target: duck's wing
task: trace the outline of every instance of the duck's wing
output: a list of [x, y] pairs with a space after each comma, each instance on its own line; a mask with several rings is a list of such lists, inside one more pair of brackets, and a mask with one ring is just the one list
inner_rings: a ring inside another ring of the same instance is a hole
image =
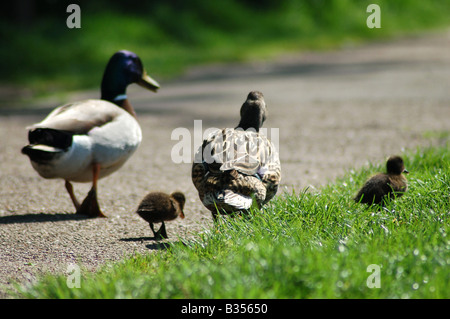
[[103, 100], [86, 100], [68, 104], [59, 107], [52, 111], [44, 120], [29, 127], [30, 130], [37, 129], [51, 129], [57, 131], [69, 132], [73, 134], [86, 134], [95, 127], [100, 127], [111, 122], [125, 111], [118, 107], [114, 104]]
[[262, 164], [260, 156], [261, 151], [259, 147], [263, 141], [258, 133], [249, 131], [228, 129], [222, 131], [222, 134], [217, 136], [211, 143], [213, 151], [212, 156], [217, 163], [221, 163], [220, 170], [223, 171], [236, 170], [242, 174], [251, 175], [255, 175]]
[[[196, 155], [193, 167], [192, 174], [194, 184], [199, 191], [200, 197], [205, 204], [204, 196], [210, 193], [209, 197], [214, 196], [209, 201], [222, 202], [238, 203], [238, 207], [248, 206], [250, 196], [254, 196], [260, 205], [266, 203], [276, 194], [281, 177], [281, 168], [278, 153], [274, 146], [265, 136], [254, 131], [246, 131], [228, 128], [214, 132], [205, 140], [200, 150]], [[232, 190], [235, 194], [222, 193], [224, 189]], [[244, 196], [238, 199], [235, 195]]]
[[266, 197], [263, 204], [264, 204], [271, 200], [275, 195], [277, 193], [279, 184], [281, 180], [281, 165], [278, 151], [273, 143], [271, 142], [264, 136], [265, 141], [260, 148], [260, 157], [261, 165], [258, 170], [258, 174], [260, 177], [266, 189]]
[[262, 177], [268, 174], [280, 171], [280, 163], [278, 153], [273, 144], [269, 141], [265, 135], [250, 130], [244, 131], [240, 129], [235, 129], [227, 128], [213, 133], [203, 142], [201, 154], [196, 155], [196, 163], [201, 155], [201, 161], [211, 166], [213, 170], [227, 171], [234, 170], [246, 175], [258, 175]]

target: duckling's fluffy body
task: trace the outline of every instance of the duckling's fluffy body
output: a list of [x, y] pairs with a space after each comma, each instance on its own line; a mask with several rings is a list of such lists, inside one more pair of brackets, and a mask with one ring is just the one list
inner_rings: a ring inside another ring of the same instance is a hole
[[397, 156], [391, 156], [388, 160], [386, 165], [387, 167], [387, 173], [378, 173], [365, 182], [365, 183], [354, 198], [355, 201], [367, 204], [383, 204], [384, 200], [388, 198], [393, 198], [402, 196], [407, 190], [407, 180], [401, 173], [409, 173], [405, 168], [402, 157]]
[[[180, 192], [175, 192], [170, 195], [162, 192], [151, 192], [145, 196], [137, 208], [136, 213], [141, 217], [148, 222], [156, 238], [160, 236], [167, 239], [167, 235], [164, 222], [173, 220], [179, 217], [183, 219], [185, 217], [183, 211], [184, 205], [186, 200], [184, 194]], [[160, 230], [155, 232], [153, 223], [162, 223]]]

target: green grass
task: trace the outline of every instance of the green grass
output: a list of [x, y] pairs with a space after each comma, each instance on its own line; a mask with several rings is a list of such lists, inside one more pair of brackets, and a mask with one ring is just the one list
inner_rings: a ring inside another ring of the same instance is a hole
[[375, 39], [381, 39], [449, 26], [448, 13], [450, 9], [450, 1], [398, 0], [394, 1], [382, 0], [377, 1], [381, 8], [381, 29], [370, 29], [365, 25], [368, 14], [365, 10], [372, 0], [293, 0], [280, 2], [244, 0], [205, 1], [201, 0], [185, 1], [172, 0], [146, 2], [130, 0], [124, 3], [97, 1], [79, 1], [81, 9], [81, 29], [67, 29], [66, 24], [66, 4], [47, 1], [40, 3], [37, 18], [28, 26], [17, 25], [16, 20], [0, 19], [0, 37], [2, 41], [0, 52], [0, 84], [26, 87], [34, 94], [45, 95], [98, 87], [107, 61], [114, 52], [124, 48], [134, 51], [141, 56], [150, 74], [160, 81], [179, 75], [189, 66], [215, 62], [246, 61], [258, 59], [269, 59], [284, 53], [308, 49], [328, 49]]
[[[449, 220], [450, 208], [450, 152], [448, 147], [420, 149], [404, 154], [405, 163], [409, 170], [409, 190], [406, 195], [389, 204], [385, 209], [378, 210], [354, 203], [351, 198], [369, 175], [384, 169], [384, 165], [371, 165], [359, 171], [350, 171], [342, 178], [316, 192], [307, 190], [280, 195], [261, 212], [254, 212], [248, 217], [224, 218], [212, 228], [182, 243], [176, 243], [158, 253], [131, 256], [122, 262], [105, 266], [96, 273], [82, 272], [81, 288], [67, 288], [65, 276], [47, 276], [31, 287], [21, 288], [22, 297], [29, 298], [449, 298], [450, 256]], [[370, 274], [366, 267], [374, 264], [380, 266], [380, 288], [369, 288], [366, 283]]]

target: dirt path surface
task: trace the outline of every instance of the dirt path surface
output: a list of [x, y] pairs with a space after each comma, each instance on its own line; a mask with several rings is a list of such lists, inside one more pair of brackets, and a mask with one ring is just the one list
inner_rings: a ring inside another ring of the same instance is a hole
[[[368, 161], [383, 162], [388, 155], [431, 143], [439, 143], [439, 132], [450, 131], [450, 32], [442, 34], [406, 39], [323, 53], [304, 53], [268, 63], [203, 67], [194, 69], [175, 81], [164, 83], [158, 95], [134, 86], [129, 89], [128, 95], [137, 112], [143, 132], [143, 141], [139, 149], [121, 170], [99, 182], [99, 202], [108, 218], [98, 219], [84, 219], [76, 216], [62, 180], [43, 180], [31, 167], [28, 158], [20, 154], [21, 147], [26, 144], [26, 126], [39, 121], [56, 105], [52, 104], [29, 111], [0, 111], [0, 181], [0, 285], [6, 288], [13, 279], [27, 281], [44, 272], [64, 272], [70, 263], [82, 264], [92, 270], [108, 261], [115, 261], [135, 252], [146, 253], [159, 249], [147, 224], [134, 213], [141, 199], [150, 191], [182, 191], [187, 195], [186, 219], [167, 223], [167, 231], [172, 240], [188, 237], [211, 226], [211, 216], [201, 204], [190, 178], [190, 164], [175, 164], [171, 158], [172, 147], [179, 142], [171, 139], [172, 130], [179, 127], [188, 128], [193, 136], [194, 120], [202, 120], [203, 129], [210, 127], [234, 127], [238, 122], [240, 107], [250, 89], [263, 91], [269, 108], [269, 116], [264, 127], [278, 128], [283, 178], [281, 191], [299, 190], [310, 185], [317, 187], [343, 175], [346, 170], [367, 165]], [[91, 185], [75, 183], [75, 193], [82, 199]], [[97, 97], [99, 92], [78, 93], [76, 98]], [[144, 61], [147, 69], [151, 72], [151, 63]], [[4, 291], [0, 296], [6, 298]]]

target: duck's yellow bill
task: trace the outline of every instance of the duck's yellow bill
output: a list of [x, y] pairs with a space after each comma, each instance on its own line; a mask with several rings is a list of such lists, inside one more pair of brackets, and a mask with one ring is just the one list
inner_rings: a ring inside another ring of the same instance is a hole
[[148, 75], [144, 70], [142, 77], [137, 83], [138, 84], [141, 86], [154, 92], [158, 92], [157, 91], [160, 87], [159, 83]]

